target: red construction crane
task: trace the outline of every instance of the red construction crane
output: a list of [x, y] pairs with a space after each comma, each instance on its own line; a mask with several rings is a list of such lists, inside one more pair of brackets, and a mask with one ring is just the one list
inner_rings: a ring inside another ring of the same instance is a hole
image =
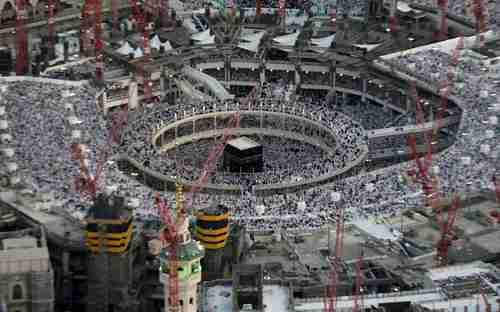
[[27, 18], [27, 5], [26, 0], [16, 0], [16, 74], [21, 75], [26, 74], [28, 70], [28, 43], [27, 34], [25, 26], [25, 21]]
[[[81, 40], [81, 47], [84, 54], [88, 56], [95, 55], [95, 63], [96, 67], [95, 78], [98, 83], [103, 83], [104, 63], [104, 57], [103, 55], [104, 43], [102, 39], [102, 0], [85, 0], [85, 2], [82, 11], [82, 17], [80, 25], [81, 32], [80, 36]], [[92, 38], [94, 41], [94, 51], [91, 50], [92, 46], [91, 47]], [[49, 37], [50, 35], [50, 25], [49, 23]], [[54, 0], [49, 0], [53, 2]]]
[[[160, 236], [163, 246], [167, 246], [169, 255], [169, 307], [169, 311], [180, 311], [179, 300], [178, 262], [177, 253], [177, 247], [179, 243], [179, 236], [178, 229], [185, 221], [188, 216], [189, 209], [192, 204], [193, 195], [201, 189], [208, 181], [208, 177], [212, 173], [216, 163], [221, 154], [219, 151], [223, 149], [229, 139], [231, 128], [224, 128], [224, 141], [214, 148], [205, 162], [202, 174], [190, 191], [190, 201], [184, 206], [184, 198], [179, 198], [182, 191], [178, 189], [183, 187], [178, 184], [176, 188], [176, 194], [177, 212], [176, 221], [174, 222], [170, 212], [165, 201], [160, 198], [159, 193], [156, 198], [156, 204], [159, 210], [162, 219], [165, 224]], [[239, 127], [239, 112], [233, 117], [234, 125]]]
[[51, 54], [52, 56], [55, 51], [55, 1], [57, 0], [48, 0], [47, 5], [48, 3], [48, 18], [47, 22], [48, 26], [48, 46], [50, 50], [50, 56]]
[[329, 283], [326, 287], [326, 293], [324, 299], [324, 307], [326, 312], [335, 312], [337, 307], [337, 288], [339, 281], [339, 276], [342, 270], [343, 242], [344, 244], [343, 238], [344, 234], [345, 208], [343, 204], [337, 205], [336, 232], [336, 238], [334, 254], [333, 259], [330, 259], [330, 264], [331, 268], [329, 276]]
[[[448, 264], [448, 252], [451, 242], [452, 228], [456, 218], [456, 211], [459, 207], [459, 200], [456, 195], [448, 212], [448, 217], [446, 221], [444, 220], [442, 206], [434, 205], [439, 202], [438, 177], [429, 175], [429, 170], [432, 164], [432, 144], [438, 141], [439, 130], [442, 126], [443, 115], [447, 108], [449, 95], [451, 94], [452, 85], [455, 79], [455, 70], [459, 60], [460, 51], [464, 45], [463, 36], [457, 40], [457, 45], [453, 52], [452, 61], [446, 76], [445, 80], [442, 84], [440, 91], [441, 104], [438, 110], [433, 133], [424, 133], [424, 143], [426, 147], [426, 154], [423, 160], [419, 158], [417, 148], [416, 136], [410, 135], [408, 141], [412, 156], [416, 162], [417, 170], [411, 170], [408, 175], [415, 175], [417, 182], [421, 184], [429, 206], [435, 209], [437, 216], [437, 220], [441, 230], [441, 237], [437, 245], [436, 266], [443, 266]], [[416, 85], [412, 82], [410, 92], [415, 100], [416, 104], [416, 114], [417, 124], [422, 124], [425, 122], [421, 102], [416, 93]]]
[[89, 167], [88, 151], [86, 146], [82, 144], [73, 144], [71, 147], [72, 160], [79, 162], [80, 170], [80, 174], [75, 179], [75, 187], [83, 196], [91, 199], [95, 199], [102, 186], [101, 179], [104, 166], [111, 153], [111, 149], [116, 145], [120, 143], [123, 130], [126, 127], [128, 119], [128, 112], [124, 109], [115, 114], [114, 116], [112, 125], [110, 129], [107, 143], [103, 146], [99, 148], [99, 154], [96, 163], [95, 173], [91, 174]]
[[460, 200], [458, 196], [459, 195], [455, 195], [452, 200], [451, 204], [447, 212], [447, 217], [445, 220], [444, 213], [444, 208], [441, 204], [437, 209], [437, 220], [440, 227], [440, 232], [441, 236], [438, 242], [437, 247], [436, 262], [436, 266], [439, 267], [447, 266], [449, 262], [448, 253], [450, 247], [454, 239], [456, 234], [453, 229], [457, 214], [457, 212], [460, 207]]
[[237, 112], [231, 116], [229, 123], [229, 127], [224, 128], [222, 142], [215, 146], [211, 151], [203, 166], [202, 173], [189, 192], [190, 198], [184, 206], [184, 198], [180, 198], [182, 193], [182, 186], [178, 183], [176, 187], [176, 191], [177, 213], [175, 223], [165, 201], [160, 198], [159, 193], [156, 198], [156, 206], [157, 206], [165, 226], [160, 235], [162, 245], [168, 247], [169, 259], [169, 296], [168, 300], [169, 304], [169, 311], [180, 311], [179, 300], [178, 262], [177, 253], [177, 247], [180, 241], [178, 230], [181, 225], [185, 222], [193, 202], [194, 195], [207, 184], [209, 176], [213, 173], [218, 160], [231, 136], [231, 131], [235, 128], [239, 128], [240, 122], [240, 113]]
[[360, 256], [358, 258], [356, 264], [356, 279], [354, 295], [354, 307], [353, 312], [360, 312], [362, 311], [363, 303], [362, 292], [363, 282], [364, 282], [362, 269], [363, 267], [363, 251]]
[[262, 0], [256, 0], [256, 17], [260, 17], [262, 12]]
[[476, 21], [475, 28], [476, 26], [476, 41], [479, 47], [483, 47], [485, 39], [484, 36], [484, 32], [486, 31], [487, 25], [487, 20], [485, 16], [485, 8], [482, 0], [473, 0], [473, 13], [475, 17]]
[[91, 42], [93, 34], [92, 27], [93, 23], [92, 14], [94, 7], [94, 0], [85, 0], [82, 10], [81, 16], [80, 29], [81, 33], [80, 34], [80, 46], [83, 53], [88, 56], [92, 55], [91, 46]]
[[96, 69], [96, 81], [99, 83], [103, 83], [104, 65], [104, 60], [103, 51], [104, 45], [103, 41], [101, 37], [102, 35], [102, 0], [94, 0], [94, 13], [95, 17], [94, 24], [95, 55]]
[[[492, 312], [492, 306], [488, 301], [487, 297], [484, 292], [484, 290], [481, 286], [481, 284], [479, 284], [479, 291], [482, 299], [485, 305], [485, 312]], [[479, 306], [477, 306], [477, 310], [479, 311]]]
[[[432, 164], [432, 130], [425, 132], [423, 136], [424, 140], [424, 145], [426, 149], [424, 158], [422, 159], [418, 156], [417, 143], [417, 136], [413, 133], [408, 136], [408, 142], [412, 157], [415, 161], [416, 165], [416, 170], [409, 170], [408, 175], [413, 177], [421, 186], [429, 206], [431, 203], [434, 191], [431, 177], [429, 174], [429, 170]], [[421, 100], [418, 95], [415, 82], [414, 81], [410, 83], [410, 90], [409, 95], [415, 103], [415, 107], [416, 125], [423, 125], [425, 122], [424, 114]]]
[[166, 201], [161, 198], [158, 193], [156, 196], [156, 204], [161, 218], [165, 226], [160, 232], [160, 240], [162, 243], [162, 247], [167, 247], [169, 268], [168, 273], [169, 278], [168, 285], [169, 289], [167, 301], [169, 304], [169, 312], [180, 311], [179, 288], [178, 270], [179, 266], [177, 251], [178, 245], [180, 242], [179, 228], [187, 217], [187, 213], [180, 202], [184, 199], [176, 198], [177, 206], [177, 210], [176, 219], [173, 218], [171, 209], [169, 209]]
[[[417, 170], [411, 170], [407, 173], [416, 179], [422, 186], [423, 191], [429, 201], [432, 201], [435, 191], [433, 190], [435, 182], [429, 174], [429, 170], [432, 165], [432, 144], [438, 142], [439, 129], [442, 129], [443, 118], [448, 106], [448, 100], [452, 90], [452, 85], [455, 79], [455, 70], [459, 61], [460, 51], [464, 46], [464, 37], [458, 38], [456, 47], [453, 52], [451, 65], [440, 90], [440, 105], [438, 108], [434, 122], [434, 126], [433, 131], [424, 132], [424, 145], [426, 149], [424, 160], [420, 159], [418, 155], [416, 134], [409, 135], [408, 142], [412, 157], [416, 162]], [[415, 103], [415, 112], [417, 125], [423, 125], [425, 121], [423, 109], [421, 101], [417, 93], [416, 85], [415, 81], [410, 83], [410, 95]]]
[[204, 163], [201, 175], [191, 188], [189, 195], [188, 203], [187, 208], [190, 209], [192, 205], [195, 194], [207, 184], [209, 178], [215, 169], [218, 160], [221, 156], [227, 143], [232, 137], [232, 129], [240, 127], [240, 113], [236, 112], [231, 118], [229, 122], [229, 127], [224, 128], [222, 141], [213, 148], [210, 152], [208, 157]]
[[137, 28], [139, 32], [142, 32], [143, 36], [143, 56], [141, 60], [136, 63], [138, 70], [138, 76], [142, 77], [143, 87], [143, 101], [146, 103], [152, 99], [152, 85], [150, 79], [150, 72], [146, 69], [148, 64], [151, 62], [151, 52], [149, 42], [150, 29], [151, 29], [146, 9], [140, 9], [138, 0], [131, 0], [133, 11], [133, 15], [136, 22]]
[[[213, 148], [210, 152], [208, 157], [204, 163], [200, 177], [198, 179], [191, 188], [187, 202], [187, 208], [189, 211], [192, 205], [195, 194], [207, 184], [208, 179], [215, 169], [219, 158], [221, 157], [225, 147], [227, 143], [232, 137], [232, 130], [240, 127], [240, 112], [236, 111], [230, 118], [228, 123], [228, 127], [224, 128], [222, 141]], [[257, 87], [254, 87], [247, 97], [242, 100], [242, 103], [246, 102], [247, 106], [257, 95]]]
[[391, 2], [390, 0], [390, 5], [389, 24], [389, 30], [391, 34], [396, 34], [396, 31], [397, 33], [399, 26], [398, 28], [397, 9], [397, 0], [392, 0]]
[[443, 40], [447, 39], [448, 35], [447, 13], [448, 11], [448, 0], [438, 0], [437, 3], [439, 8], [440, 14], [440, 29], [438, 33], [438, 40]]
[[278, 0], [278, 15], [280, 16], [282, 25], [286, 25], [286, 20], [285, 22], [286, 16], [286, 0]]
[[443, 116], [447, 109], [448, 105], [448, 99], [451, 94], [454, 81], [456, 78], [456, 69], [460, 59], [460, 52], [464, 47], [464, 37], [458, 37], [457, 43], [454, 50], [453, 50], [451, 63], [448, 69], [445, 80], [441, 83], [440, 98], [440, 106], [437, 112], [436, 121], [434, 131], [434, 136], [438, 135], [438, 132], [442, 125]]

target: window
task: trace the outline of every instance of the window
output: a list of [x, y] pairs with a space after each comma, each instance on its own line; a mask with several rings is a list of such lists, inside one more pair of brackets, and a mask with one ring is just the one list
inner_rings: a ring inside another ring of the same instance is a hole
[[189, 303], [190, 304], [192, 305], [193, 303], [193, 298], [191, 297], [190, 296]]
[[23, 288], [21, 284], [14, 284], [12, 288], [12, 300], [22, 300], [24, 296], [23, 295]]
[[180, 300], [180, 306], [183, 306], [183, 300]]

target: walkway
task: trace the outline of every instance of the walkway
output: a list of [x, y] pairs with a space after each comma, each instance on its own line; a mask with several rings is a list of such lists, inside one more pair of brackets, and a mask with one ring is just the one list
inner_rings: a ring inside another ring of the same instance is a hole
[[182, 72], [188, 77], [192, 79], [201, 83], [208, 89], [220, 100], [224, 100], [233, 99], [234, 95], [230, 94], [225, 88], [218, 80], [211, 76], [193, 68], [189, 66], [184, 66]]

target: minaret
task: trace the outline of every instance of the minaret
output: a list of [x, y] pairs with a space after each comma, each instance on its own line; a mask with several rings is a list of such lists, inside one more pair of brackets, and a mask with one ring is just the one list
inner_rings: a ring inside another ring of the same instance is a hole
[[165, 300], [165, 312], [197, 312], [197, 287], [201, 280], [201, 274], [202, 270], [200, 261], [204, 255], [204, 248], [196, 241], [191, 239], [191, 235], [189, 231], [189, 222], [184, 205], [184, 196], [182, 184], [178, 183], [176, 187], [176, 206], [177, 218], [175, 224], [178, 233], [176, 253], [176, 257], [178, 261], [177, 266], [178, 296], [179, 302], [177, 307], [171, 306], [170, 289], [169, 285], [170, 279], [169, 273], [170, 269], [169, 264], [170, 260], [169, 253], [170, 247], [164, 246], [160, 254], [160, 281], [164, 284]]

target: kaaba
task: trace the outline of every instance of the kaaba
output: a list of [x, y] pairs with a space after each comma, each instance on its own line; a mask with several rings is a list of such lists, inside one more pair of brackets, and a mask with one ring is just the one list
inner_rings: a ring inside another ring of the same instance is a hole
[[247, 137], [240, 137], [229, 141], [225, 147], [223, 155], [223, 166], [226, 171], [238, 173], [241, 172], [245, 173], [260, 172], [263, 170], [263, 150], [262, 145], [254, 141]]

